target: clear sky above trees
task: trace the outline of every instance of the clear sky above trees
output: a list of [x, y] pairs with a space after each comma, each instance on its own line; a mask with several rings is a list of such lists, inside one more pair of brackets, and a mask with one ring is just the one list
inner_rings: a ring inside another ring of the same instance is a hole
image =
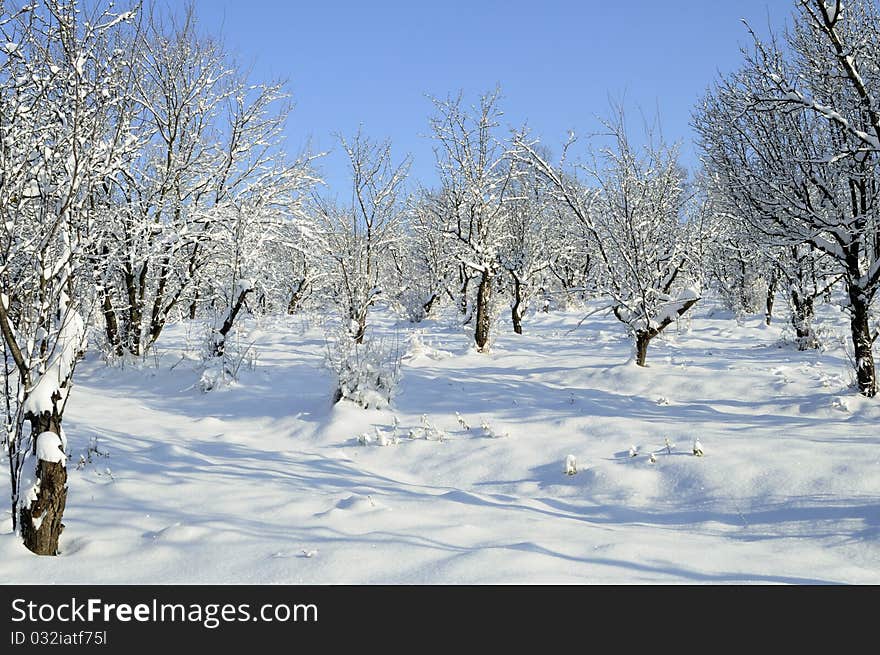
[[391, 137], [397, 154], [413, 153], [413, 179], [428, 183], [434, 182], [432, 144], [426, 136], [432, 106], [425, 94], [443, 96], [461, 89], [476, 103], [478, 93], [500, 85], [503, 92], [502, 107], [511, 126], [527, 122], [548, 144], [561, 144], [569, 128], [585, 134], [597, 129], [596, 115], [609, 113], [609, 99], [624, 100], [631, 125], [641, 121], [640, 111], [652, 119], [659, 112], [665, 138], [683, 141], [683, 162], [691, 169], [697, 164], [689, 124], [692, 105], [718, 75], [740, 65], [739, 47], [750, 42], [743, 18], [761, 34], [782, 28], [794, 7], [790, 0], [738, 0], [732, 3], [701, 0], [533, 1], [450, 0], [442, 3], [392, 1], [299, 3], [286, 0], [196, 0], [196, 7], [203, 30], [223, 33], [226, 42], [259, 77], [287, 77], [297, 105], [288, 129], [290, 150], [298, 150], [310, 139], [314, 149], [335, 150], [321, 165], [329, 184], [341, 192], [346, 189], [346, 160], [333, 133], [352, 134], [362, 122], [365, 132], [375, 138]]

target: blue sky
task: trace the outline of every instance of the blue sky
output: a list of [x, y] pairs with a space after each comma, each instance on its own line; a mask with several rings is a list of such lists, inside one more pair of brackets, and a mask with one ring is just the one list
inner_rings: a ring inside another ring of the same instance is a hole
[[[652, 117], [659, 113], [665, 139], [682, 142], [683, 163], [692, 170], [696, 164], [689, 121], [693, 105], [719, 73], [734, 70], [740, 63], [739, 47], [750, 41], [741, 19], [745, 19], [760, 33], [779, 29], [790, 19], [794, 0], [720, 0], [512, 1], [446, 0], [439, 2], [292, 2], [288, 0], [195, 0], [196, 10], [204, 30], [223, 34], [226, 43], [257, 78], [286, 77], [296, 104], [288, 129], [288, 150], [297, 151], [310, 141], [314, 150], [335, 148], [334, 133], [353, 134], [362, 123], [365, 133], [376, 139], [391, 138], [397, 156], [413, 155], [412, 177], [430, 186], [436, 178], [428, 120], [433, 108], [427, 94], [444, 97], [461, 89], [470, 100], [500, 84], [506, 123], [515, 127], [527, 121], [534, 133], [556, 150], [570, 128], [584, 135], [597, 129], [596, 116], [609, 113], [609, 99], [624, 100], [630, 124], [641, 124], [640, 111]], [[333, 191], [347, 195], [345, 161], [337, 149], [319, 165]]]

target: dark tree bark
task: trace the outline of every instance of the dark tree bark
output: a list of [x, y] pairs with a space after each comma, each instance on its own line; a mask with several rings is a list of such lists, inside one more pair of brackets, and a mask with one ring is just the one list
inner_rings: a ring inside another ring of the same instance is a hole
[[854, 347], [857, 381], [860, 393], [867, 397], [874, 397], [877, 393], [877, 387], [869, 323], [869, 302], [861, 288], [850, 286], [849, 293], [851, 317], [850, 325], [852, 342]]
[[116, 313], [113, 307], [110, 295], [105, 288], [102, 293], [103, 298], [102, 305], [102, 310], [105, 321], [105, 331], [108, 341], [114, 352], [118, 356], [122, 356], [124, 351], [120, 337], [118, 323]]
[[640, 332], [642, 331], [636, 333], [636, 361], [637, 365], [644, 367], [646, 364], [647, 351], [650, 340], [654, 337], [648, 332]]
[[140, 354], [140, 349], [142, 318], [142, 311], [143, 293], [138, 294], [137, 278], [140, 282], [142, 291], [146, 276], [147, 264], [143, 263], [139, 276], [135, 276], [130, 265], [126, 264], [124, 275], [124, 279], [128, 302], [128, 315], [126, 323], [125, 347], [131, 354], [136, 356]]
[[193, 299], [190, 304], [189, 308], [188, 313], [190, 320], [195, 320], [197, 313], [197, 305], [199, 298], [199, 293], [196, 288]]
[[475, 336], [475, 340], [477, 347], [480, 352], [485, 352], [489, 341], [491, 325], [491, 313], [490, 309], [491, 295], [491, 290], [493, 279], [488, 271], [483, 271], [480, 278], [480, 283], [478, 288], [477, 297]]
[[298, 308], [306, 293], [307, 284], [305, 279], [302, 279], [292, 288], [291, 295], [286, 312], [290, 315], [294, 314]]
[[[67, 474], [65, 462], [53, 462], [38, 460], [36, 468], [36, 479], [40, 482], [36, 500], [20, 509], [20, 527], [24, 545], [31, 551], [39, 555], [57, 555], [59, 538], [64, 527], [62, 520], [66, 504], [67, 488]], [[44, 432], [49, 432], [59, 435], [61, 428], [61, 417], [56, 406], [52, 411], [29, 417], [34, 438], [34, 454], [36, 454], [37, 437]], [[57, 403], [60, 397], [52, 398]]]
[[[675, 320], [675, 316], [668, 316], [655, 327], [645, 330], [635, 330], [636, 344], [636, 364], [643, 367], [646, 366], [647, 349], [651, 340], [658, 335]], [[676, 316], [683, 316], [700, 298], [691, 298], [683, 303], [676, 311]], [[621, 312], [621, 307], [615, 307], [613, 311], [616, 317], [623, 322], [629, 324]]]
[[468, 314], [468, 289], [470, 280], [470, 276], [468, 274], [463, 264], [460, 268], [460, 277], [461, 283], [460, 292], [459, 309], [461, 314], [466, 315]]
[[218, 331], [218, 337], [215, 341], [214, 356], [219, 357], [225, 353], [225, 345], [226, 339], [234, 324], [236, 318], [244, 305], [247, 294], [253, 289], [247, 289], [240, 292], [237, 299], [231, 308], [222, 326]]
[[802, 297], [796, 289], [792, 288], [790, 295], [792, 310], [791, 322], [795, 330], [798, 344], [798, 349], [802, 351], [817, 348], [819, 345], [812, 328], [812, 323], [814, 316], [814, 298], [808, 295]]
[[517, 275], [513, 274], [512, 276], [514, 281], [514, 302], [511, 309], [511, 316], [514, 330], [516, 334], [522, 334], [522, 315], [521, 311], [522, 305], [522, 284]]
[[774, 274], [769, 282], [766, 300], [765, 322], [768, 326], [771, 324], [776, 292], [778, 284], [778, 276]]

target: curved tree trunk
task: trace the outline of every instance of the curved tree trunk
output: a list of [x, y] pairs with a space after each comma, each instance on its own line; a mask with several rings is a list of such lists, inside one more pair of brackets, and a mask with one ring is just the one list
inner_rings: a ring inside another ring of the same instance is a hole
[[247, 289], [239, 292], [239, 295], [229, 312], [223, 324], [218, 332], [218, 336], [215, 340], [214, 351], [214, 356], [219, 357], [223, 355], [225, 350], [226, 339], [234, 324], [235, 320], [243, 306], [247, 295], [253, 289]]
[[306, 294], [308, 285], [305, 278], [300, 280], [292, 287], [291, 296], [287, 308], [287, 312], [290, 316], [295, 313]]
[[[699, 297], [694, 297], [682, 302], [681, 306], [675, 310], [675, 316], [671, 315], [665, 317], [657, 326], [646, 329], [635, 330], [636, 344], [635, 342], [636, 356], [636, 364], [643, 367], [646, 366], [647, 349], [651, 340], [659, 334], [674, 321], [676, 317], [681, 317], [695, 304], [699, 301]], [[613, 311], [616, 317], [626, 324], [631, 325], [625, 318], [620, 307], [615, 307]]]
[[433, 293], [429, 299], [429, 300], [424, 303], [422, 307], [424, 313], [424, 317], [428, 317], [435, 304], [439, 297], [439, 294]]
[[516, 334], [523, 334], [522, 325], [522, 284], [517, 276], [514, 273], [513, 277], [514, 283], [514, 302], [511, 309], [511, 316], [514, 330]]

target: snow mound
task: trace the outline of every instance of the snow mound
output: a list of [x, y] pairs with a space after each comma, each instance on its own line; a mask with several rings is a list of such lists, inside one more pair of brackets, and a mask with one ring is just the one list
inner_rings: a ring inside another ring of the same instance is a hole
[[38, 435], [36, 442], [36, 454], [38, 459], [49, 462], [66, 464], [66, 457], [63, 448], [61, 437], [54, 432], [44, 431]]

